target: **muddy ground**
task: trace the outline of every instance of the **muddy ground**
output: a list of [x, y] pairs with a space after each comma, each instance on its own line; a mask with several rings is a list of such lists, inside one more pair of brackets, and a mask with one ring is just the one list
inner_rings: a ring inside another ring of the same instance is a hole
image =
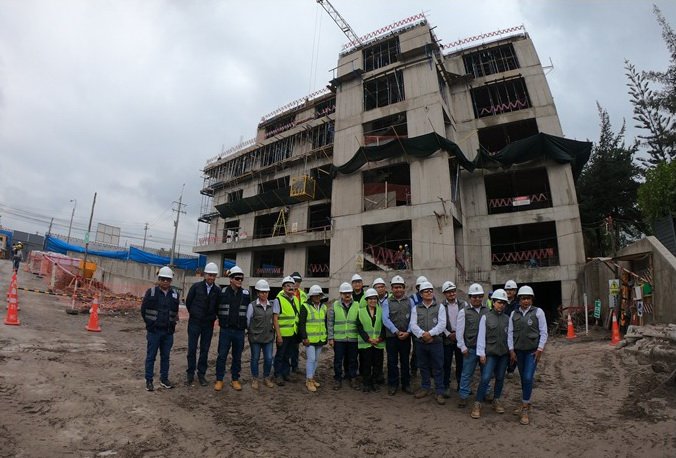
[[[458, 409], [455, 394], [445, 406], [437, 406], [431, 398], [419, 400], [402, 393], [390, 398], [385, 391], [367, 394], [348, 389], [335, 392], [330, 389], [332, 351], [323, 353], [317, 379], [325, 382], [316, 394], [307, 393], [302, 382], [255, 392], [250, 387], [248, 349], [243, 358], [244, 390], [215, 392], [212, 387], [183, 387], [186, 364], [186, 322], [179, 323], [172, 355], [170, 377], [178, 386], [173, 390], [144, 391], [145, 330], [139, 314], [101, 316], [102, 333], [85, 332], [88, 316], [64, 314], [69, 299], [19, 291], [21, 326], [0, 325], [0, 456], [116, 456], [125, 457], [148, 456], [386, 456], [507, 456], [676, 457], [676, 389], [659, 385], [665, 375], [652, 373], [649, 366], [638, 366], [631, 355], [610, 346], [605, 331], [595, 338], [579, 338], [571, 343], [560, 337], [551, 338], [538, 371], [531, 425], [522, 427], [510, 409], [521, 399], [518, 378], [507, 380], [504, 396], [509, 412], [499, 416], [486, 407], [482, 419], [471, 420], [468, 409]], [[4, 296], [9, 284], [10, 263], [0, 260], [0, 290]], [[19, 286], [44, 289], [43, 281], [20, 271]], [[217, 334], [214, 335], [208, 377], [212, 382]]]

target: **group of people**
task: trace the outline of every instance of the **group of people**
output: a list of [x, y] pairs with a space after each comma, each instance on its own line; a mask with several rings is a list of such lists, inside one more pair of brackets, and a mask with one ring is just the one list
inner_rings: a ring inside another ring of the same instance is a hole
[[[416, 280], [415, 292], [407, 297], [405, 280], [396, 274], [388, 284], [378, 277], [368, 289], [358, 273], [339, 286], [339, 299], [329, 305], [320, 286], [312, 285], [307, 293], [301, 288], [302, 277], [296, 272], [282, 280], [282, 289], [275, 298], [270, 298], [270, 284], [265, 280], [256, 281], [253, 298], [243, 285], [243, 270], [236, 265], [228, 271], [229, 284], [221, 288], [214, 283], [219, 272], [217, 265], [209, 262], [204, 271], [204, 280], [191, 285], [185, 300], [189, 315], [186, 385], [193, 386], [196, 374], [200, 386], [207, 386], [207, 362], [216, 318], [220, 327], [214, 389], [220, 392], [224, 387], [227, 356], [231, 354], [230, 385], [236, 392], [241, 390], [241, 358], [246, 337], [250, 345], [252, 388], [283, 386], [298, 372], [298, 354], [301, 343], [306, 353], [305, 388], [314, 393], [321, 386], [315, 375], [321, 354], [326, 345], [333, 348], [333, 390], [341, 390], [344, 382], [365, 392], [378, 391], [381, 385], [387, 384], [389, 396], [395, 396], [399, 390], [420, 399], [433, 394], [436, 403], [443, 405], [451, 394], [451, 366], [455, 358], [455, 376], [459, 407], [465, 408], [472, 394], [471, 385], [478, 364], [480, 379], [470, 415], [480, 419], [483, 405], [488, 398], [492, 379], [492, 408], [498, 413], [506, 412], [501, 397], [505, 377], [518, 369], [521, 378], [522, 404], [515, 410], [522, 424], [528, 424], [534, 374], [548, 337], [544, 311], [533, 305], [534, 293], [530, 286], [520, 287], [511, 279], [486, 300], [482, 286], [476, 282], [468, 288], [469, 304], [457, 298], [457, 286], [449, 280], [442, 285], [443, 300], [436, 300], [433, 285], [423, 275]], [[158, 275], [158, 285], [146, 291], [141, 309], [147, 330], [147, 353], [145, 367], [146, 389], [153, 392], [154, 359], [160, 351], [160, 386], [174, 388], [169, 379], [169, 357], [178, 316], [179, 294], [170, 286], [174, 274], [169, 267], [162, 267]], [[420, 389], [414, 392], [410, 380], [418, 369], [421, 377]], [[387, 355], [387, 379], [383, 371], [385, 351]], [[259, 371], [261, 352], [263, 356], [263, 372]]]

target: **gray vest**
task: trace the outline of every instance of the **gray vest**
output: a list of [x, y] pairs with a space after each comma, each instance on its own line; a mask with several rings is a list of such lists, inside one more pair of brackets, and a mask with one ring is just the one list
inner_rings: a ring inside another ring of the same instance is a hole
[[273, 305], [274, 301], [268, 301], [268, 305], [266, 309], [255, 301], [252, 303], [253, 311], [248, 330], [249, 343], [258, 343], [262, 344], [272, 342], [275, 336], [273, 324]]
[[[417, 320], [418, 326], [424, 331], [431, 331], [437, 324], [440, 305], [439, 303], [435, 303], [428, 308], [424, 306], [422, 302], [416, 306]], [[433, 338], [433, 343], [441, 343], [442, 339], [441, 335], [435, 335]], [[420, 342], [423, 340], [415, 338]]]
[[515, 350], [529, 351], [533, 351], [537, 349], [540, 337], [539, 326], [539, 321], [536, 314], [537, 308], [533, 306], [524, 316], [518, 308], [512, 315], [513, 329], [513, 341]]
[[469, 348], [476, 348], [480, 318], [488, 312], [488, 308], [482, 305], [477, 313], [476, 309], [470, 305], [465, 307], [465, 325], [463, 337], [465, 346]]
[[486, 356], [499, 356], [506, 355], [509, 351], [507, 343], [507, 338], [509, 321], [509, 317], [502, 313], [498, 313], [492, 310], [485, 315], [486, 323]]
[[[401, 299], [397, 299], [392, 296], [388, 299], [389, 305], [389, 318], [399, 331], [405, 332], [408, 328], [410, 321], [410, 303], [407, 297], [403, 296]], [[387, 337], [393, 337], [394, 335], [388, 328], [386, 332]]]

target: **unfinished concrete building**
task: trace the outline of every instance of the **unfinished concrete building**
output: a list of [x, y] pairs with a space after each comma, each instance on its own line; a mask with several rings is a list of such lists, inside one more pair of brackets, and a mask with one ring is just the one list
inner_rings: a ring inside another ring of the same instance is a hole
[[488, 291], [510, 279], [534, 286], [539, 303], [553, 316], [557, 306], [578, 302], [577, 279], [585, 258], [573, 179], [589, 156], [590, 144], [563, 139], [554, 102], [533, 43], [522, 27], [511, 29], [486, 42], [484, 36], [464, 40], [462, 51], [455, 44], [440, 45], [424, 16], [398, 27], [342, 52], [328, 89], [294, 102], [263, 118], [255, 138], [206, 163], [202, 221], [210, 227], [194, 250], [225, 266], [235, 262], [246, 271], [249, 287], [259, 278], [276, 279], [297, 270], [305, 277], [304, 288], [316, 282], [336, 296], [337, 286], [358, 271], [368, 283], [375, 278], [403, 274], [411, 286], [418, 275], [425, 275], [437, 286], [450, 278], [464, 291], [471, 282], [480, 282]]

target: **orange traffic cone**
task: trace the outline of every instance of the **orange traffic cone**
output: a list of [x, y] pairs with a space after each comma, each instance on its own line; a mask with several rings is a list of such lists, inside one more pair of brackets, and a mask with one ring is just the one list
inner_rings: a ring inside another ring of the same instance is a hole
[[99, 324], [98, 315], [98, 310], [99, 306], [98, 295], [95, 295], [92, 302], [92, 306], [90, 310], [90, 314], [88, 323], [85, 330], [92, 332], [102, 332]]
[[575, 333], [574, 327], [572, 321], [570, 314], [568, 314], [567, 329], [567, 334], [566, 338], [570, 340], [571, 339], [573, 339], [577, 337]]
[[611, 345], [616, 345], [620, 342], [621, 338], [620, 336], [619, 327], [616, 316], [614, 311], [613, 310], [612, 321], [612, 330]]
[[5, 325], [21, 325], [18, 316], [18, 303], [17, 299], [16, 288], [13, 289], [10, 289], [8, 303], [8, 309], [6, 317], [4, 321]]

